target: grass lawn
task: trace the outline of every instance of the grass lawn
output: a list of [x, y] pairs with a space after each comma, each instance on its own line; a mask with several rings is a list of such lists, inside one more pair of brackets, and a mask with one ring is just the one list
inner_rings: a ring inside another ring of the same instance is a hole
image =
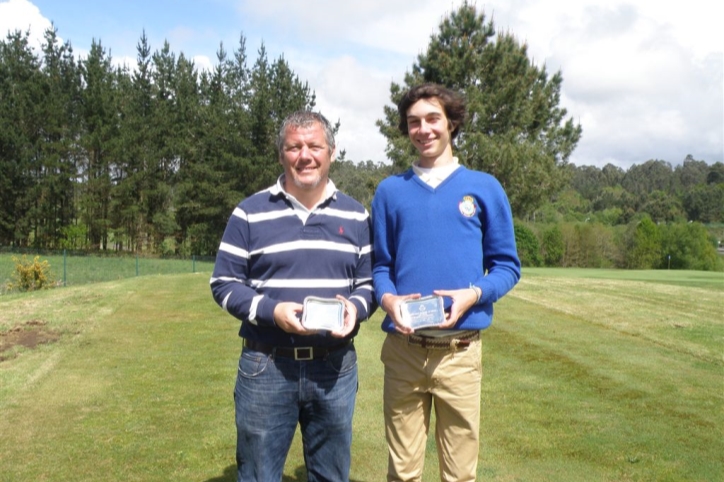
[[[724, 274], [699, 272], [525, 269], [522, 282], [497, 305], [494, 325], [483, 333], [484, 366], [479, 481], [719, 481], [724, 472]], [[0, 295], [0, 482], [51, 481], [157, 481], [234, 482], [233, 386], [241, 343], [237, 335], [238, 323], [212, 303], [206, 273], [144, 276], [26, 294]], [[356, 342], [360, 367], [360, 387], [355, 415], [351, 481], [385, 481], [386, 457], [381, 401], [382, 371], [379, 353], [383, 338], [379, 313], [364, 325]], [[300, 443], [297, 438], [288, 457], [284, 482], [305, 481]], [[438, 480], [434, 443], [430, 439], [424, 481]], [[20, 346], [20, 340], [53, 341], [31, 349]], [[16, 347], [1, 350], [11, 340], [16, 340]]]

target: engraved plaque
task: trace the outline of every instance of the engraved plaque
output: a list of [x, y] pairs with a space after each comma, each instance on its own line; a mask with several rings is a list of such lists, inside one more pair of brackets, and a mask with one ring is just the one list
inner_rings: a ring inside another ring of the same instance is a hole
[[304, 299], [304, 305], [301, 323], [306, 329], [317, 330], [338, 331], [343, 327], [344, 321], [344, 302], [337, 299], [333, 299], [314, 297], [311, 296]]
[[422, 328], [438, 326], [445, 321], [444, 305], [442, 297], [433, 295], [416, 299], [404, 301], [401, 306], [402, 319], [411, 327], [415, 330]]

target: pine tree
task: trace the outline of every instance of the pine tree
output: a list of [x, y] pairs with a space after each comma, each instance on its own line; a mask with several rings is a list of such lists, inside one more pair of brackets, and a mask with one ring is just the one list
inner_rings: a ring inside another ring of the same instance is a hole
[[16, 31], [8, 34], [6, 40], [0, 44], [0, 123], [0, 243], [15, 246], [28, 246], [32, 240], [33, 222], [31, 211], [35, 203], [32, 192], [35, 183], [39, 136], [42, 126], [42, 119], [36, 105], [42, 96], [42, 80], [39, 62], [29, 45], [29, 32]]
[[[484, 13], [479, 13], [474, 5], [465, 2], [441, 22], [438, 33], [432, 35], [429, 46], [405, 76], [404, 87], [393, 83], [390, 89], [392, 102], [396, 105], [408, 87], [425, 82], [437, 83], [460, 91], [467, 100], [468, 116], [454, 150], [461, 162], [471, 168], [486, 171], [497, 177], [506, 189], [515, 214], [522, 217], [532, 212], [553, 194], [562, 188], [566, 180], [565, 164], [581, 136], [581, 127], [566, 119], [566, 110], [559, 107], [562, 76], [560, 71], [549, 78], [545, 68], [539, 68], [528, 58], [527, 47], [509, 33], [495, 34], [493, 22], [486, 22]], [[377, 121], [380, 131], [388, 140], [387, 153], [398, 170], [406, 169], [417, 155], [396, 128], [399, 120], [395, 107], [386, 106], [384, 120]]]
[[36, 199], [38, 228], [36, 236], [42, 247], [60, 248], [66, 228], [75, 224], [75, 180], [77, 169], [75, 162], [76, 154], [75, 141], [79, 135], [78, 116], [80, 89], [80, 73], [73, 56], [73, 51], [69, 42], [60, 45], [57, 35], [57, 31], [53, 26], [45, 32], [44, 54], [42, 69], [44, 84], [43, 99], [38, 106], [43, 112], [44, 126], [41, 146], [42, 172], [33, 194]]
[[88, 229], [88, 240], [92, 249], [107, 249], [110, 235], [110, 217], [112, 176], [117, 160], [118, 123], [116, 118], [115, 91], [115, 76], [111, 64], [111, 58], [100, 42], [93, 40], [89, 55], [80, 63], [84, 88], [81, 95], [80, 119], [82, 128], [82, 133], [79, 141], [80, 155], [79, 173], [82, 184], [79, 201], [80, 217]]

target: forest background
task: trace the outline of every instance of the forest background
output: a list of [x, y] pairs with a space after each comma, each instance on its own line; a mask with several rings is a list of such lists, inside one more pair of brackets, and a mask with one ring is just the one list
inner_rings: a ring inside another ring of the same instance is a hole
[[[315, 93], [290, 68], [284, 58], [269, 59], [263, 43], [253, 64], [248, 66], [245, 36], [230, 54], [221, 44], [213, 71], [200, 70], [181, 53], [172, 52], [168, 43], [153, 52], [144, 32], [137, 43], [137, 65], [116, 67], [100, 39], [93, 42], [87, 58], [75, 58], [70, 41], [59, 43], [55, 28], [48, 30], [40, 53], [29, 47], [28, 33], [13, 32], [0, 42], [0, 249], [66, 250], [99, 253], [127, 253], [172, 256], [214, 256], [231, 210], [245, 197], [274, 183], [281, 171], [273, 143], [281, 121], [290, 111], [315, 108]], [[393, 106], [405, 88], [423, 81], [438, 82], [461, 91], [468, 101], [469, 115], [455, 148], [461, 164], [496, 175], [506, 189], [514, 212], [519, 255], [526, 266], [596, 267], [724, 270], [724, 262], [717, 250], [724, 239], [724, 165], [688, 156], [682, 160], [645, 159], [625, 170], [610, 164], [603, 167], [570, 165], [568, 158], [584, 132], [559, 106], [562, 72], [550, 74], [528, 58], [526, 45], [509, 32], [499, 33], [475, 6], [465, 3], [441, 22], [428, 47], [409, 70], [403, 85], [391, 84], [389, 103], [377, 125], [387, 140], [386, 161], [349, 159], [340, 151], [330, 175], [338, 187], [368, 207], [379, 180], [408, 167], [415, 153], [397, 130], [397, 113]]]

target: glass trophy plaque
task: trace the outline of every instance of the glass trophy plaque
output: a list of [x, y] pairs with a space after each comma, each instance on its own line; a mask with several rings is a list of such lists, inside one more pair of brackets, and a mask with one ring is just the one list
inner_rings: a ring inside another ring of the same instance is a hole
[[403, 321], [415, 330], [423, 328], [434, 327], [442, 324], [445, 320], [444, 306], [442, 297], [433, 295], [416, 299], [407, 300], [402, 303], [401, 308], [401, 312]]
[[344, 321], [344, 302], [337, 299], [333, 299], [314, 297], [311, 296], [304, 299], [301, 324], [307, 329], [314, 330], [338, 331], [343, 327]]

